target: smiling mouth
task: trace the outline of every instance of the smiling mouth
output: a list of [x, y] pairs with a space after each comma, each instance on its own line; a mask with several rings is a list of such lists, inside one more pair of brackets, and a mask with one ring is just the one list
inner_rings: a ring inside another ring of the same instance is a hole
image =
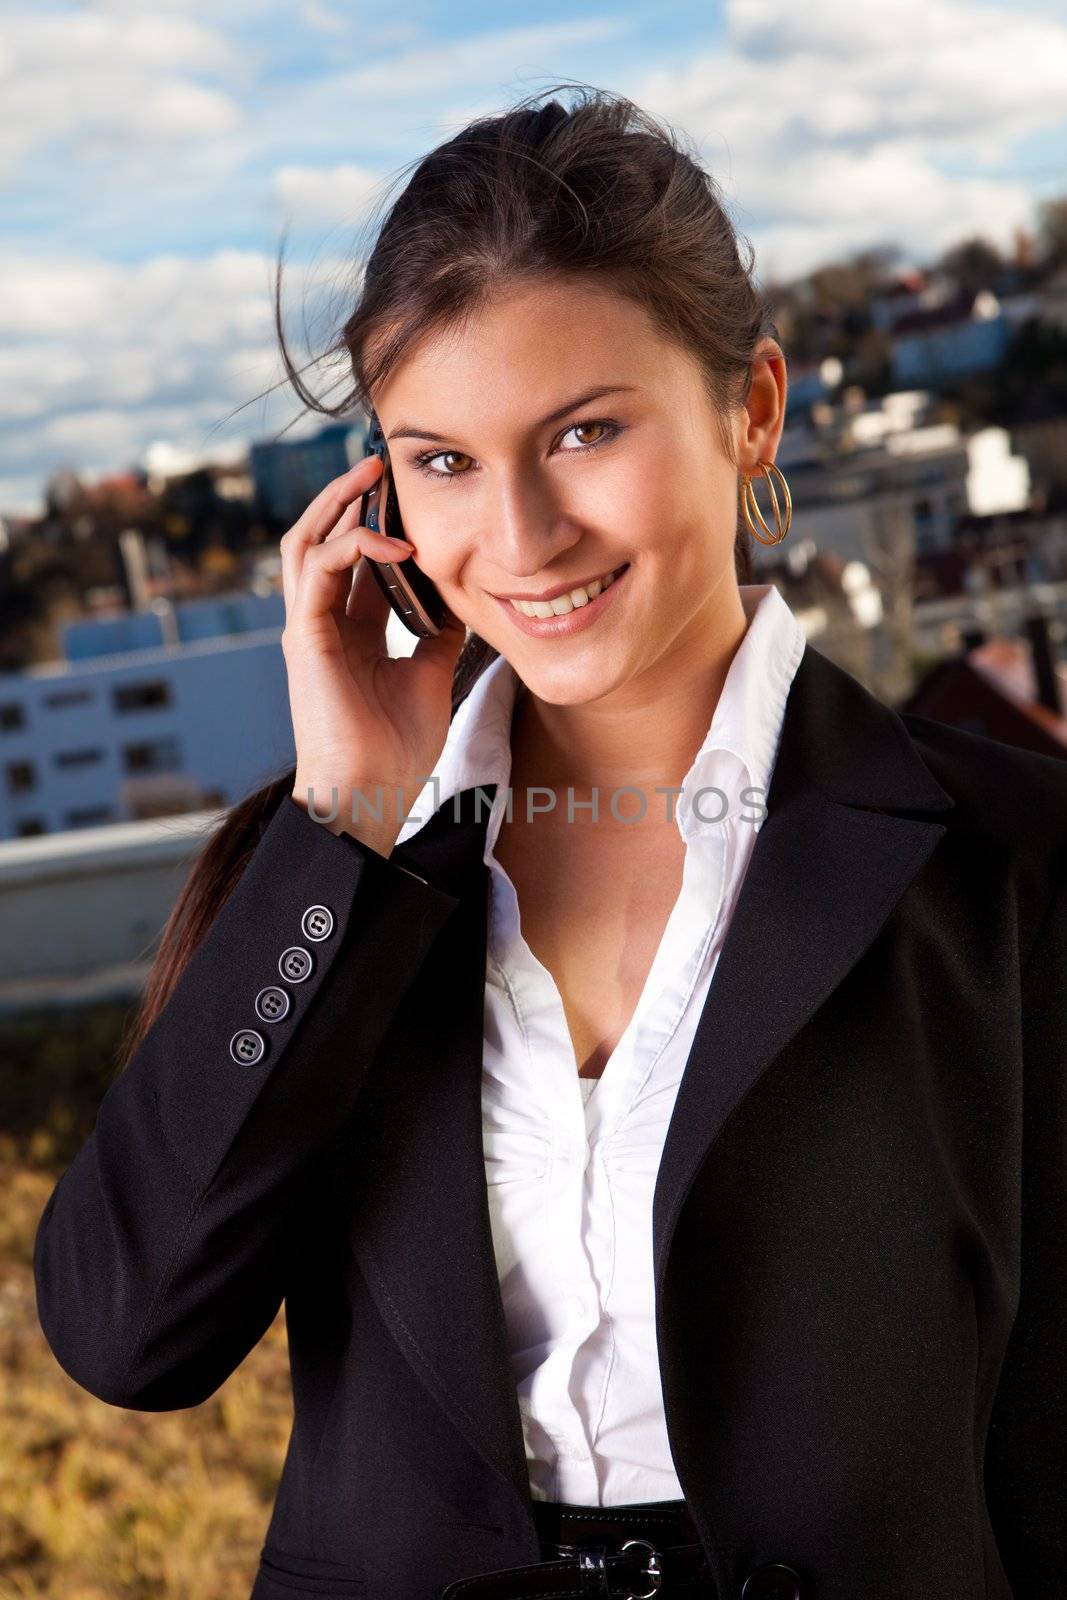
[[583, 586], [578, 586], [550, 600], [538, 601], [527, 601], [511, 599], [506, 602], [526, 616], [533, 618], [546, 618], [556, 615], [564, 615], [575, 609], [580, 609], [596, 598], [616, 580], [629, 564], [625, 563]]

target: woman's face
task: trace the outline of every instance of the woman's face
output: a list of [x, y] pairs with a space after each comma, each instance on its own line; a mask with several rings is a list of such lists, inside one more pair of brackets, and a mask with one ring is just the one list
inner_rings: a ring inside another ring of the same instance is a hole
[[[457, 329], [427, 340], [398, 366], [375, 396], [375, 409], [387, 437], [404, 527], [418, 562], [456, 615], [505, 656], [534, 695], [554, 704], [577, 704], [600, 698], [652, 669], [671, 670], [706, 661], [717, 613], [740, 616], [733, 557], [738, 510], [738, 471], [724, 452], [715, 415], [694, 360], [655, 330], [644, 311], [627, 297], [583, 281], [519, 286]], [[565, 583], [569, 589], [625, 567], [600, 600], [550, 624], [561, 632], [532, 634], [503, 595], [538, 596]], [[782, 423], [771, 397], [769, 435], [756, 435], [746, 409], [730, 420], [744, 466], [772, 455]], [[784, 393], [784, 360], [770, 340], [777, 376], [764, 377], [753, 393], [765, 410], [769, 391]]]

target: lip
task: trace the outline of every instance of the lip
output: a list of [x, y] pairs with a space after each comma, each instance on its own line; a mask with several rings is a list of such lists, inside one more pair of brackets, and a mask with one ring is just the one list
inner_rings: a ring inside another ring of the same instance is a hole
[[584, 606], [574, 608], [568, 613], [545, 618], [531, 618], [520, 612], [509, 600], [494, 596], [501, 608], [521, 632], [536, 638], [551, 638], [566, 637], [592, 625], [609, 606], [616, 591], [625, 581], [631, 569], [627, 564], [610, 585]]
[[494, 595], [495, 598], [507, 601], [522, 600], [529, 603], [550, 601], [579, 587], [586, 587], [598, 578], [603, 576], [605, 571], [614, 569], [603, 569], [582, 580], [573, 580], [568, 583], [563, 583], [546, 592], [536, 595], [511, 593], [500, 595]]

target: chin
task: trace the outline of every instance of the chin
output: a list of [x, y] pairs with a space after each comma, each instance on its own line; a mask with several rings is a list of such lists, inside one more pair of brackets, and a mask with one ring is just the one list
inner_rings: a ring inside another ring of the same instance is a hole
[[541, 662], [535, 668], [529, 660], [524, 662], [513, 655], [509, 659], [518, 676], [530, 693], [546, 704], [562, 706], [578, 706], [595, 702], [614, 689], [624, 680], [623, 672], [604, 661], [592, 662], [585, 668], [560, 663], [557, 671]]

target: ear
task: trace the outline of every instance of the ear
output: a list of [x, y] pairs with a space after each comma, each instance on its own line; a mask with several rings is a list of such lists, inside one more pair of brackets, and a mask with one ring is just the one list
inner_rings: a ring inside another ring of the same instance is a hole
[[748, 472], [753, 470], [758, 459], [774, 461], [785, 422], [788, 385], [785, 357], [780, 345], [769, 335], [760, 340], [753, 358], [750, 391], [738, 421], [738, 458]]

